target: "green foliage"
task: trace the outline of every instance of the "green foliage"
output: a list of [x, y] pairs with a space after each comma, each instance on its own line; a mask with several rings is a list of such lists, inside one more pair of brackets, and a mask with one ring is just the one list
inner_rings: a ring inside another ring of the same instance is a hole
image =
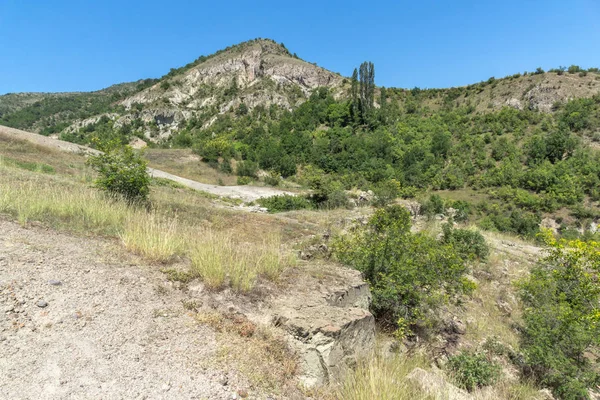
[[375, 74], [374, 69], [374, 64], [371, 62], [363, 62], [360, 66], [359, 71], [360, 93], [360, 110], [363, 121], [367, 121], [371, 115], [371, 111], [373, 107], [375, 86], [374, 79]]
[[444, 214], [445, 210], [444, 200], [440, 196], [436, 194], [431, 194], [428, 200], [422, 202], [420, 208], [421, 214], [425, 215], [430, 218], [437, 214]]
[[521, 298], [524, 304], [522, 338], [521, 348], [525, 355], [525, 374], [534, 378], [542, 385], [550, 387], [559, 399], [589, 399], [587, 389], [595, 387], [600, 383], [600, 375], [589, 355], [598, 353], [600, 342], [600, 287], [598, 283], [598, 274], [600, 270], [600, 243], [575, 241], [571, 242], [557, 242], [548, 231], [543, 236], [548, 246], [549, 253], [531, 272], [530, 276], [520, 284]]
[[426, 327], [435, 321], [435, 314], [439, 306], [450, 301], [457, 301], [463, 294], [470, 293], [474, 285], [463, 277], [468, 268], [452, 243], [440, 242], [422, 233], [414, 234], [410, 232], [410, 216], [407, 210], [400, 206], [390, 206], [376, 210], [366, 226], [359, 226], [353, 235], [338, 238], [334, 244], [334, 253], [340, 261], [361, 271], [371, 286], [373, 297], [372, 309], [376, 317], [385, 323], [396, 326], [400, 320], [406, 330], [408, 325], [412, 331], [417, 327]]
[[[358, 69], [350, 84], [350, 100], [336, 100], [326, 88], [315, 90], [307, 101], [292, 111], [254, 109], [236, 119], [221, 115], [208, 129], [190, 128], [195, 151], [206, 160], [230, 158], [255, 162], [262, 169], [287, 177], [298, 174], [298, 179], [314, 190], [313, 202], [324, 207], [345, 206], [343, 190], [355, 187], [378, 192], [379, 206], [387, 203], [397, 194], [389, 182], [398, 182], [400, 189], [396, 196], [409, 198], [425, 190], [458, 190], [466, 187], [477, 190], [489, 190], [494, 198], [502, 201], [497, 210], [490, 207], [477, 209], [484, 219], [480, 225], [488, 229], [517, 233], [524, 236], [535, 236], [540, 218], [539, 212], [554, 212], [564, 206], [570, 207], [582, 203], [585, 198], [600, 198], [600, 156], [579, 144], [579, 136], [600, 125], [596, 116], [600, 110], [600, 99], [573, 100], [561, 106], [555, 114], [548, 115], [529, 110], [522, 111], [509, 108], [482, 114], [473, 113], [470, 107], [458, 108], [453, 104], [467, 94], [463, 87], [443, 92], [449, 103], [442, 111], [427, 111], [426, 101], [438, 95], [435, 91], [421, 90], [402, 91], [388, 88], [382, 93], [387, 103], [365, 120], [361, 113], [361, 89]], [[307, 182], [304, 176], [307, 170], [319, 171], [324, 181]], [[443, 210], [436, 205], [425, 204], [424, 211], [431, 216]], [[411, 102], [415, 107], [411, 114], [405, 111]], [[499, 80], [494, 80], [480, 85], [493, 85]], [[469, 217], [463, 213], [456, 219]]]
[[266, 176], [265, 176], [263, 180], [264, 180], [265, 184], [272, 186], [277, 186], [279, 185], [281, 181], [280, 177], [277, 173], [273, 172]]
[[393, 179], [380, 182], [375, 186], [373, 190], [375, 197], [373, 203], [374, 206], [379, 207], [385, 206], [393, 202], [397, 198], [401, 196], [402, 190], [400, 183], [396, 179]]
[[35, 172], [39, 172], [44, 173], [51, 174], [55, 173], [55, 169], [51, 166], [43, 163], [30, 162], [26, 162], [14, 159], [8, 157], [0, 156], [0, 165], [4, 164], [7, 165]]
[[281, 212], [304, 209], [309, 209], [313, 207], [312, 203], [304, 197], [284, 194], [282, 195], [274, 196], [266, 198], [262, 198], [257, 201], [262, 207], [266, 207], [269, 211], [274, 213]]
[[442, 226], [443, 234], [441, 243], [451, 244], [462, 258], [466, 260], [473, 260], [477, 259], [485, 261], [489, 255], [489, 248], [482, 234], [477, 231], [465, 229], [457, 229], [453, 228], [452, 223], [447, 223]]
[[38, 126], [44, 134], [57, 133], [76, 120], [84, 119], [107, 112], [113, 112], [117, 110], [116, 102], [132, 92], [128, 90], [113, 93], [99, 92], [55, 96], [45, 98], [29, 106], [23, 108], [15, 112], [4, 115], [0, 115], [0, 125], [4, 125], [19, 129], [30, 130]]
[[449, 358], [447, 366], [458, 386], [471, 392], [477, 388], [492, 385], [498, 381], [502, 374], [502, 370], [501, 365], [490, 359], [485, 353], [473, 353], [465, 351]]
[[457, 222], [464, 222], [468, 220], [470, 213], [471, 215], [472, 209], [471, 204], [466, 201], [458, 200], [456, 201], [450, 202], [449, 206], [455, 210], [454, 220]]
[[536, 213], [514, 209], [510, 210], [496, 205], [487, 206], [484, 204], [479, 204], [477, 208], [487, 215], [479, 221], [479, 227], [485, 230], [497, 231], [517, 234], [517, 235], [528, 238], [534, 238], [539, 231], [539, 225], [541, 222], [541, 216]]
[[245, 177], [256, 178], [258, 170], [258, 163], [251, 161], [247, 160], [245, 161], [241, 161], [237, 163], [236, 168], [236, 174], [241, 177]]
[[238, 176], [237, 179], [237, 185], [247, 185], [251, 183], [252, 183], [252, 178], [247, 176]]
[[116, 141], [105, 143], [98, 143], [98, 147], [105, 153], [89, 157], [88, 163], [99, 175], [95, 182], [96, 186], [115, 196], [120, 196], [130, 203], [146, 201], [149, 193], [150, 176], [147, 171], [147, 163], [140, 154], [135, 152], [130, 146], [122, 146]]

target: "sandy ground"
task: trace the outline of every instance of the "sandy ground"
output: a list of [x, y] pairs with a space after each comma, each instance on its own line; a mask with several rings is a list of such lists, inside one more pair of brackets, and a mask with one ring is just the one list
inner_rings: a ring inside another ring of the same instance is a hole
[[[193, 189], [225, 197], [239, 198], [246, 202], [254, 201], [260, 198], [273, 196], [288, 193], [283, 191], [268, 187], [258, 187], [245, 185], [241, 186], [220, 186], [201, 183], [174, 175], [157, 169], [149, 168], [149, 171], [152, 176], [171, 180]], [[38, 145], [72, 153], [97, 154], [98, 151], [87, 147], [72, 143], [50, 138], [39, 134], [23, 131], [3, 126], [0, 126], [0, 138], [2, 137], [19, 140], [25, 140]]]
[[66, 235], [36, 227], [28, 228], [0, 219], [0, 399], [233, 399], [237, 390], [246, 388], [243, 379], [230, 371], [220, 371], [209, 364], [216, 348], [214, 331], [199, 324], [183, 308], [180, 290], [174, 289], [157, 267], [140, 264], [137, 260], [119, 253], [119, 247], [115, 242]]

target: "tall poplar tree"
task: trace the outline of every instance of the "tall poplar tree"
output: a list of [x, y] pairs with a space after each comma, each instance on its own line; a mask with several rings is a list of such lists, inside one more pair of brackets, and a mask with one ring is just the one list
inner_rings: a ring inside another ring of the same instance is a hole
[[363, 120], [366, 120], [370, 115], [373, 106], [375, 85], [374, 80], [375, 73], [374, 68], [374, 64], [371, 62], [363, 62], [360, 66], [359, 70], [360, 88], [360, 99], [361, 113]]
[[356, 122], [358, 120], [359, 112], [359, 95], [358, 76], [358, 72], [356, 68], [355, 68], [352, 75], [351, 82], [351, 89], [352, 111], [352, 116]]

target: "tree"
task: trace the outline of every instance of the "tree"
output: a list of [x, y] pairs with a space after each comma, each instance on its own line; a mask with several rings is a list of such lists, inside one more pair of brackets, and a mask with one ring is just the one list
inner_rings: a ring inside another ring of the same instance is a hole
[[355, 68], [352, 75], [351, 82], [351, 87], [352, 109], [352, 115], [355, 120], [359, 119], [358, 118], [360, 102], [359, 98], [358, 79], [358, 72], [356, 68]]
[[369, 117], [373, 106], [375, 85], [374, 80], [375, 73], [374, 68], [374, 64], [371, 62], [363, 62], [360, 66], [359, 70], [360, 90], [360, 97], [361, 115], [364, 121]]
[[463, 294], [468, 293], [474, 288], [473, 283], [465, 279], [464, 275], [468, 270], [465, 262], [466, 258], [457, 251], [453, 243], [444, 243], [422, 233], [414, 234], [410, 232], [410, 213], [402, 206], [394, 205], [376, 210], [366, 226], [357, 227], [353, 234], [339, 238], [334, 245], [334, 253], [340, 261], [361, 271], [370, 284], [373, 295], [372, 309], [376, 317], [390, 326], [397, 326], [402, 334], [410, 333], [411, 329], [422, 324], [427, 325], [427, 320], [435, 319], [435, 312], [442, 305], [459, 299]]
[[99, 175], [95, 182], [96, 186], [106, 191], [113, 196], [122, 196], [128, 203], [133, 203], [146, 201], [149, 193], [149, 189], [150, 177], [147, 171], [147, 162], [129, 146], [121, 146], [118, 141], [114, 140], [107, 143], [96, 143], [98, 148], [104, 152], [104, 153], [90, 157], [87, 162]]
[[380, 122], [384, 124], [386, 123], [387, 109], [387, 92], [385, 87], [381, 87], [380, 92], [380, 109], [379, 116]]
[[562, 399], [589, 399], [587, 389], [599, 385], [600, 376], [588, 354], [597, 354], [600, 343], [600, 287], [598, 283], [600, 268], [600, 242], [557, 242], [551, 233], [545, 231], [543, 237], [549, 248], [549, 254], [531, 271], [531, 275], [521, 284], [521, 297], [524, 304], [522, 339], [522, 347], [525, 357], [525, 372], [540, 383], [553, 389], [554, 395]]

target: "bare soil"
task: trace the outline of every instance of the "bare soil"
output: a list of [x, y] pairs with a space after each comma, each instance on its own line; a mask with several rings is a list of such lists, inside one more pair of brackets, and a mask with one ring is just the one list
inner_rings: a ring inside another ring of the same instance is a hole
[[36, 227], [24, 228], [17, 224], [0, 220], [0, 399], [54, 399], [77, 398], [128, 399], [232, 399], [238, 390], [248, 390], [247, 382], [234, 372], [220, 370], [210, 364], [217, 348], [215, 334], [209, 327], [200, 324], [182, 307], [183, 293], [172, 286], [158, 267], [145, 265], [138, 260], [123, 254], [117, 243], [105, 240], [75, 237]]

